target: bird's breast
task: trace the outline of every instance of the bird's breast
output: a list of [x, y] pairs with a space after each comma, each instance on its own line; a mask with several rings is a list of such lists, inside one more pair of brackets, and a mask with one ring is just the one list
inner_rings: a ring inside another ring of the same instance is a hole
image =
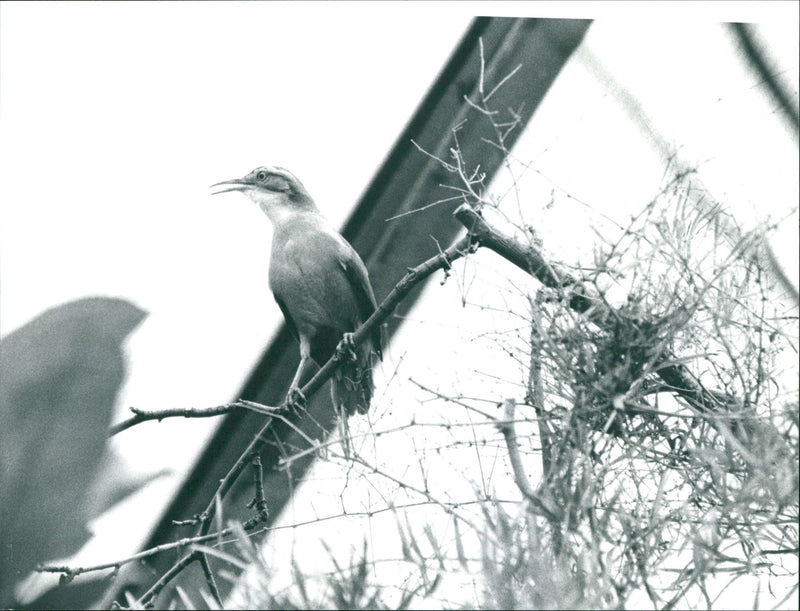
[[344, 331], [353, 331], [358, 312], [354, 293], [347, 280], [340, 262], [342, 254], [343, 240], [337, 235], [310, 224], [278, 229], [274, 235], [269, 275], [270, 288], [278, 299], [285, 304], [301, 334], [312, 335], [322, 327], [330, 327]]

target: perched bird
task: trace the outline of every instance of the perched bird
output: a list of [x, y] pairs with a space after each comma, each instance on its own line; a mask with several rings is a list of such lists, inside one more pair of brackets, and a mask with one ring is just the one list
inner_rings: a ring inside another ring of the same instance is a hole
[[[325, 219], [300, 181], [286, 169], [275, 167], [259, 167], [242, 178], [217, 183], [211, 187], [228, 187], [214, 194], [240, 190], [260, 207], [269, 218], [274, 228], [269, 273], [269, 285], [292, 333], [299, 342], [301, 360], [290, 387], [288, 397], [294, 403], [300, 396], [299, 385], [310, 358], [321, 366], [335, 353], [340, 341], [358, 328], [377, 308], [365, 265], [353, 248]], [[332, 378], [331, 395], [337, 412], [347, 416], [368, 411], [373, 391], [372, 372], [375, 356], [381, 357], [380, 330], [377, 326], [370, 337], [355, 350], [354, 358], [343, 358]]]

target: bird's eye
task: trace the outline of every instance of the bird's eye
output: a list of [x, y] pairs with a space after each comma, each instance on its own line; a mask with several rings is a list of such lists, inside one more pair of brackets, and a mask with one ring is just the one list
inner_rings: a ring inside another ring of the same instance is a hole
[[266, 172], [262, 171], [259, 171], [256, 175], [257, 180], [262, 181], [264, 181], [265, 180], [267, 176]]

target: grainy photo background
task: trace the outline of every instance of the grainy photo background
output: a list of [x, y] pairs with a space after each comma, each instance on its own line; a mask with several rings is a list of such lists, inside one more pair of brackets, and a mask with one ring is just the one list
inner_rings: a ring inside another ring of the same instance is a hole
[[[389, 272], [393, 259], [420, 263], [451, 245], [433, 242], [442, 221], [432, 211], [477, 197], [494, 226], [536, 245], [572, 273], [591, 276], [613, 260], [610, 245], [632, 233], [641, 212], [676, 184], [686, 189], [665, 210], [722, 211], [714, 234], [686, 227], [688, 258], [709, 247], [708, 262], [720, 263], [706, 241], [734, 227], [743, 244], [754, 235], [769, 245], [762, 268], [788, 346], [774, 364], [775, 406], [797, 405], [798, 132], [727, 22], [747, 22], [796, 118], [798, 99], [798, 9], [796, 3], [534, 3], [2, 2], [0, 6], [0, 471], [0, 525], [6, 553], [0, 565], [0, 606], [82, 607], [124, 599], [124, 583], [146, 589], [158, 576], [150, 564], [128, 563], [115, 583], [106, 569], [58, 587], [58, 574], [35, 573], [37, 563], [83, 567], [129, 558], [157, 540], [165, 521], [188, 496], [218, 448], [220, 418], [174, 418], [137, 425], [105, 441], [106, 428], [129, 417], [131, 405], [144, 411], [222, 406], [247, 394], [264, 368], [264, 351], [279, 340], [283, 319], [266, 282], [272, 229], [260, 210], [241, 196], [212, 197], [208, 186], [268, 164], [288, 168], [302, 181], [325, 216], [359, 248], [367, 239], [377, 244], [368, 265], [379, 303], [408, 267]], [[357, 461], [345, 460], [327, 424], [310, 437], [328, 450], [286, 445], [270, 469], [280, 474], [282, 500], [271, 516], [264, 548], [219, 546], [225, 605], [449, 607], [612, 604], [607, 591], [583, 590], [538, 566], [540, 585], [548, 574], [555, 598], [501, 599], [503, 576], [476, 569], [509, 560], [485, 555], [487, 532], [462, 532], [466, 525], [504, 524], [525, 534], [523, 498], [501, 429], [506, 399], [522, 403], [529, 385], [533, 305], [540, 283], [484, 248], [436, 275], [387, 325], [392, 332], [379, 368], [372, 411], [349, 422]], [[452, 100], [437, 89], [459, 58], [457, 51], [480, 17], [593, 20], [545, 86], [528, 74], [554, 58], [513, 54], [541, 29], [517, 25], [479, 43], [462, 57]], [[689, 591], [676, 607], [797, 607], [796, 549], [777, 571], [739, 563], [713, 571], [715, 599]], [[543, 477], [537, 414], [517, 412], [527, 476], [535, 483]], [[597, 284], [615, 307], [626, 303], [641, 270], [628, 260]], [[215, 607], [200, 570], [159, 602]], [[358, 234], [359, 224], [389, 184], [408, 207], [369, 224], [369, 237]], [[664, 607], [676, 592], [653, 594], [640, 583], [625, 594], [627, 607]], [[693, 544], [676, 552], [675, 573], [701, 564], [700, 526]], [[796, 511], [796, 469], [775, 486], [795, 492], [769, 511]], [[471, 156], [480, 143], [502, 160], [485, 180], [489, 159]], [[468, 140], [478, 122], [488, 120], [490, 145]], [[455, 125], [412, 119], [436, 107]], [[797, 427], [782, 428], [796, 458]], [[284, 474], [307, 457], [301, 481]], [[413, 183], [415, 162], [432, 188]], [[339, 591], [335, 584], [362, 584], [364, 592]], [[493, 538], [506, 551], [520, 542]], [[665, 477], [647, 485], [673, 490]], [[243, 502], [253, 496], [249, 469]], [[281, 397], [288, 384], [262, 391]], [[649, 541], [661, 551], [675, 541]], [[451, 238], [464, 228], [452, 219]], [[163, 555], [169, 567], [180, 550]], [[219, 526], [236, 513], [225, 508]]]

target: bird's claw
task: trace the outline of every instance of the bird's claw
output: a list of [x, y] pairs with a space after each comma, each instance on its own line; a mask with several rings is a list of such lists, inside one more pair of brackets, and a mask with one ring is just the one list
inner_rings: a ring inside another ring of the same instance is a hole
[[337, 347], [337, 355], [340, 361], [341, 360], [355, 361], [357, 357], [354, 350], [353, 333], [344, 333], [340, 342]]
[[306, 397], [298, 387], [292, 386], [287, 393], [285, 401], [285, 405], [291, 410], [298, 411], [306, 407]]

